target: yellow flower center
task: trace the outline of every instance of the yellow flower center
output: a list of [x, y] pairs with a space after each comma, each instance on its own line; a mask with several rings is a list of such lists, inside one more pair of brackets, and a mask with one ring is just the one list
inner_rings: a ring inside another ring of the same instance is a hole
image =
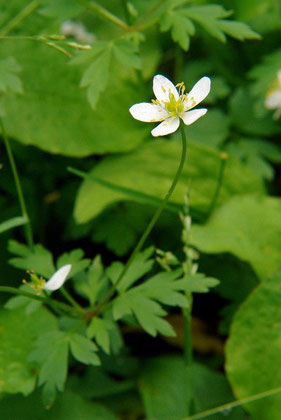
[[174, 117], [180, 115], [184, 110], [184, 105], [182, 101], [181, 96], [177, 101], [173, 93], [169, 93], [169, 101], [165, 102], [165, 107], [166, 109], [172, 117]]
[[31, 281], [29, 284], [24, 278], [23, 282], [24, 284], [28, 284], [28, 285], [31, 289], [35, 290], [36, 294], [36, 295], [40, 295], [45, 283], [46, 283], [45, 279], [43, 277], [39, 277], [33, 270], [29, 270], [26, 272], [30, 275], [30, 279]]

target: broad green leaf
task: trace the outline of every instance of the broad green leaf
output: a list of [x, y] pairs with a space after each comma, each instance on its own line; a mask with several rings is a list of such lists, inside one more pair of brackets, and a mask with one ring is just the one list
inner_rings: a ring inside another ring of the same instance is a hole
[[31, 250], [25, 245], [19, 243], [13, 240], [11, 240], [8, 247], [9, 251], [14, 254], [18, 255], [18, 257], [12, 258], [8, 262], [13, 266], [25, 270], [34, 270], [38, 274], [43, 276], [47, 278], [52, 276], [55, 271], [55, 267], [53, 263], [53, 258], [51, 253], [40, 244], [35, 244], [32, 250]]
[[[145, 408], [147, 418], [152, 420], [181, 420], [188, 416], [188, 402], [192, 397], [193, 414], [233, 401], [233, 397], [229, 386], [223, 375], [215, 372], [200, 364], [193, 364], [188, 370], [184, 362], [183, 358], [173, 356], [169, 357], [165, 356], [147, 360], [143, 362], [140, 378], [138, 384]], [[227, 413], [229, 420], [244, 420], [244, 415], [242, 409], [238, 407]], [[210, 420], [221, 420], [225, 419], [225, 413], [217, 413], [216, 415], [210, 416]], [[187, 383], [189, 379], [191, 386]]]
[[[243, 304], [235, 315], [226, 349], [226, 368], [229, 379], [236, 395], [239, 399], [254, 395], [271, 389], [280, 387], [281, 379], [280, 357], [281, 349], [280, 333], [281, 319], [281, 311], [280, 307], [281, 293], [281, 273], [279, 272], [265, 282], [258, 286]], [[281, 411], [281, 394], [265, 398], [245, 406], [250, 413], [253, 420], [258, 419], [269, 420], [278, 419]]]
[[139, 388], [145, 408], [146, 416], [149, 420], [181, 420], [188, 416], [188, 402], [191, 390], [187, 382], [187, 371], [183, 359], [178, 357], [159, 357], [146, 360], [142, 365], [141, 374], [138, 383]]
[[9, 91], [16, 93], [23, 93], [22, 83], [20, 79], [17, 74], [21, 69], [14, 57], [8, 57], [0, 60], [0, 92], [5, 93]]
[[[149, 142], [135, 151], [125, 155], [107, 157], [95, 166], [89, 174], [106, 181], [139, 192], [143, 192], [159, 199], [163, 198], [170, 187], [178, 166], [181, 152], [181, 146], [179, 141], [172, 141], [158, 140]], [[220, 163], [220, 155], [207, 147], [188, 140], [188, 157], [180, 180], [171, 198], [170, 203], [182, 203], [189, 185], [191, 204], [191, 208], [203, 211], [208, 209], [216, 187]], [[108, 206], [118, 202], [128, 200], [128, 194], [114, 191], [90, 179], [86, 179], [79, 190], [75, 205], [74, 216], [78, 223], [84, 223], [95, 217]], [[231, 195], [263, 191], [263, 185], [259, 177], [247, 166], [235, 159], [230, 158], [227, 162], [222, 187], [219, 198], [219, 202], [225, 202]], [[135, 197], [133, 201], [139, 201]]]
[[101, 404], [97, 402], [87, 400], [72, 392], [68, 391], [58, 395], [57, 399], [52, 407], [44, 407], [42, 404], [41, 398], [38, 391], [27, 398], [20, 396], [15, 396], [7, 398], [1, 400], [0, 409], [0, 417], [6, 420], [10, 419], [33, 420], [83, 420], [117, 420], [114, 414], [108, 409]]
[[68, 363], [68, 356], [69, 336], [64, 332], [57, 330], [56, 331], [46, 332], [40, 335], [36, 343], [36, 348], [29, 354], [29, 361], [38, 363], [39, 368], [38, 385], [43, 385], [43, 400], [45, 405], [52, 405], [56, 395], [56, 391], [63, 391], [67, 375]]
[[75, 359], [82, 363], [92, 365], [99, 365], [100, 361], [98, 357], [95, 353], [96, 353], [98, 349], [96, 345], [92, 341], [85, 337], [79, 334], [72, 333], [69, 335], [69, 339], [70, 349], [72, 354]]
[[108, 354], [110, 353], [110, 336], [109, 332], [112, 327], [112, 323], [105, 319], [94, 317], [91, 321], [87, 329], [86, 335], [90, 338], [95, 338], [96, 341], [99, 346]]
[[54, 18], [59, 21], [64, 21], [72, 18], [76, 16], [83, 11], [82, 6], [75, 0], [59, 0], [61, 1], [53, 0], [40, 0], [40, 4], [39, 13], [45, 16], [50, 18]]
[[[25, 95], [18, 96], [7, 94], [3, 100], [6, 112], [5, 125], [8, 135], [25, 144], [31, 144], [51, 153], [80, 157], [90, 155], [94, 153], [99, 154], [132, 150], [142, 141], [149, 128], [143, 124], [138, 125], [129, 114], [128, 110], [131, 105], [139, 101], [141, 97], [145, 98], [145, 93], [140, 84], [133, 85], [126, 80], [121, 67], [116, 64], [111, 67], [111, 75], [109, 79], [109, 88], [100, 100], [97, 109], [94, 113], [86, 99], [85, 90], [80, 88], [81, 70], [76, 66], [69, 66], [65, 56], [41, 43], [1, 41], [0, 54], [4, 56], [8, 54], [14, 56], [18, 62], [24, 63], [22, 74], [22, 78], [25, 89]], [[103, 80], [99, 80], [98, 85], [103, 84]], [[17, 116], [17, 124], [15, 124], [15, 116]]]
[[242, 41], [246, 39], [261, 39], [260, 35], [249, 27], [250, 26], [242, 22], [231, 21], [227, 20], [220, 20], [218, 25], [221, 30], [226, 34], [234, 38]]
[[187, 51], [189, 48], [190, 40], [190, 36], [194, 35], [195, 32], [195, 28], [191, 20], [187, 17], [183, 15], [182, 11], [178, 9], [179, 10], [168, 10], [161, 19], [160, 30], [164, 32], [170, 30], [171, 30], [172, 39], [180, 45], [183, 50]]
[[71, 252], [62, 254], [58, 259], [57, 262], [57, 267], [59, 268], [64, 265], [68, 264], [72, 264], [71, 271], [71, 277], [75, 276], [75, 275], [81, 271], [82, 271], [88, 267], [90, 263], [89, 259], [83, 259], [84, 253], [85, 252], [80, 249], [75, 249], [77, 250], [72, 250]]
[[15, 217], [1, 223], [0, 224], [0, 233], [2, 233], [6, 231], [25, 224], [28, 222], [26, 217], [21, 217], [21, 216], [19, 217]]
[[41, 331], [50, 332], [56, 328], [56, 319], [42, 307], [30, 315], [27, 315], [23, 308], [13, 310], [1, 310], [0, 315], [0, 393], [20, 393], [27, 395], [31, 393], [35, 386], [37, 373], [34, 368], [34, 364], [29, 362], [27, 359], [35, 344], [38, 335]]
[[265, 280], [277, 270], [281, 267], [281, 220], [280, 216], [281, 208], [281, 200], [277, 198], [248, 196], [233, 197], [233, 198], [217, 209], [206, 224], [202, 226], [196, 224], [192, 228], [192, 244], [196, 246], [201, 251], [207, 253], [222, 253], [229, 252], [242, 260], [249, 262], [261, 280]]

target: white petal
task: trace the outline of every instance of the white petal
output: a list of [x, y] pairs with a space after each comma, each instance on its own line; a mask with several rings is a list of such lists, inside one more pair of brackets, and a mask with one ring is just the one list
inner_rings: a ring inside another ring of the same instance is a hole
[[169, 102], [170, 100], [169, 94], [172, 93], [177, 101], [179, 99], [179, 95], [177, 90], [173, 83], [168, 79], [165, 77], [161, 75], [155, 75], [153, 79], [153, 89], [155, 96], [159, 101], [162, 105], [165, 102]]
[[276, 90], [267, 96], [265, 100], [265, 107], [269, 109], [273, 109], [276, 108], [281, 107], [281, 90]]
[[177, 117], [173, 118], [170, 118], [164, 121], [151, 131], [151, 133], [154, 137], [163, 136], [167, 135], [174, 132], [178, 129], [179, 125], [179, 118]]
[[208, 94], [209, 94], [211, 85], [211, 81], [209, 77], [203, 77], [195, 84], [191, 91], [187, 94], [187, 98], [184, 102], [185, 110], [191, 109], [203, 100], [205, 99]]
[[52, 277], [48, 280], [43, 287], [46, 291], [47, 290], [53, 291], [58, 289], [62, 286], [66, 279], [71, 269], [71, 264], [68, 264], [63, 266], [54, 273]]
[[162, 107], [158, 105], [149, 103], [140, 103], [133, 105], [129, 110], [129, 111], [134, 118], [140, 121], [147, 122], [154, 122], [163, 121], [164, 119], [169, 117], [169, 115], [167, 111]]
[[207, 113], [207, 109], [203, 108], [204, 109], [198, 109], [190, 111], [185, 112], [181, 118], [186, 125], [190, 125], [195, 122], [195, 121]]

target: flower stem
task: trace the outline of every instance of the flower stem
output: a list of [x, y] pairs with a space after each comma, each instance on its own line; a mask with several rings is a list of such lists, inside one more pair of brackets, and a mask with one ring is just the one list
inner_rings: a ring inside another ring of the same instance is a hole
[[25, 232], [27, 244], [31, 249], [33, 246], [33, 238], [31, 225], [26, 206], [20, 180], [17, 169], [12, 150], [9, 140], [6, 134], [3, 122], [0, 116], [0, 126], [2, 133], [10, 164], [14, 179], [18, 197], [21, 209], [22, 215], [27, 221], [25, 225]]
[[52, 302], [52, 305], [65, 311], [78, 313], [77, 312], [77, 310], [73, 308], [73, 307], [62, 302], [60, 302], [49, 297], [48, 299], [19, 289], [12, 287], [4, 286], [0, 286], [0, 292], [7, 293], [24, 296], [25, 297], [30, 298], [34, 300], [40, 301], [43, 303], [48, 304], [51, 298]]
[[23, 20], [39, 7], [39, 2], [38, 0], [34, 0], [25, 7], [11, 20], [0, 30], [0, 35], [6, 35], [13, 29]]
[[75, 300], [68, 292], [64, 287], [63, 285], [60, 289], [61, 292], [65, 298], [75, 309], [81, 313], [84, 313], [84, 310]]
[[182, 420], [195, 420], [205, 418], [211, 415], [219, 413], [227, 413], [229, 409], [230, 410], [236, 407], [256, 401], [276, 394], [281, 392], [281, 387], [279, 387], [266, 391], [235, 401], [216, 407], [202, 412], [197, 414], [192, 415]]
[[118, 286], [132, 264], [134, 260], [138, 254], [151, 231], [159, 218], [166, 205], [176, 186], [181, 175], [183, 169], [186, 156], [186, 136], [184, 130], [184, 128], [181, 123], [180, 127], [182, 139], [182, 149], [180, 163], [174, 179], [167, 193], [162, 202], [156, 211], [143, 234], [139, 240], [135, 248], [123, 269], [117, 280], [108, 292], [104, 299], [98, 306], [95, 310], [93, 310], [91, 315], [94, 316], [98, 314], [101, 310], [108, 302], [114, 294]]
[[103, 7], [93, 1], [87, 2], [89, 1], [81, 0], [77, 0], [83, 7], [89, 10], [94, 12], [105, 19], [111, 22], [120, 27], [124, 30], [127, 31], [129, 27], [126, 23], [116, 16]]
[[212, 213], [216, 205], [219, 194], [221, 189], [224, 173], [225, 168], [228, 157], [228, 154], [224, 152], [223, 151], [220, 155], [220, 160], [221, 158], [219, 172], [216, 187], [216, 189], [211, 202], [209, 208], [207, 212], [207, 217], [209, 217]]

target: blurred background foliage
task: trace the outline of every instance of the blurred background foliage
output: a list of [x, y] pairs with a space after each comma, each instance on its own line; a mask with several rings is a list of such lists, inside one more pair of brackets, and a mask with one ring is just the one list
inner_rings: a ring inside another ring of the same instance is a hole
[[[186, 394], [193, 392], [193, 413], [281, 386], [281, 304], [281, 203], [280, 199], [281, 125], [271, 109], [265, 107], [265, 98], [276, 83], [277, 73], [281, 68], [281, 4], [275, 0], [227, 0], [214, 3], [210, 0], [130, 1], [52, 0], [0, 0], [0, 113], [14, 152], [32, 224], [36, 243], [41, 243], [56, 258], [63, 253], [80, 247], [88, 260], [100, 254], [103, 264], [110, 265], [115, 259], [126, 260], [172, 181], [180, 155], [179, 133], [164, 139], [151, 139], [151, 126], [133, 120], [128, 111], [131, 104], [152, 99], [152, 77], [159, 72], [177, 83], [184, 80], [188, 91], [201, 76], [208, 75], [212, 81], [212, 90], [205, 102], [208, 109], [206, 117], [187, 129], [188, 151], [183, 174], [167, 208], [146, 243], [179, 256], [182, 252], [180, 213], [185, 194], [189, 193], [193, 223], [190, 242], [200, 253], [199, 271], [220, 280], [220, 284], [209, 293], [195, 295], [192, 327], [195, 363], [190, 372], [192, 391], [187, 386], [182, 357], [183, 345], [183, 323], [180, 311], [173, 308], [166, 317], [177, 333], [177, 338], [149, 337], [136, 325], [129, 322], [122, 325], [123, 345], [118, 354], [100, 350], [102, 366], [85, 367], [70, 358], [70, 373], [64, 394], [60, 393], [53, 407], [47, 411], [43, 408], [38, 391], [33, 392], [36, 374], [26, 367], [26, 358], [33, 347], [37, 330], [52, 329], [53, 317], [43, 308], [37, 308], [37, 316], [28, 315], [21, 309], [1, 312], [0, 373], [0, 419], [49, 419], [183, 419], [187, 417]], [[0, 238], [0, 285], [19, 286], [26, 264], [11, 258], [17, 251], [11, 240], [25, 242], [20, 228], [9, 230], [3, 226]], [[281, 394], [228, 411], [215, 414], [209, 419], [237, 419], [278, 420], [280, 415]], [[3, 142], [0, 143], [0, 199], [1, 223], [19, 215], [16, 193]], [[36, 260], [40, 274], [47, 258], [45, 251], [39, 248], [40, 259]], [[87, 268], [83, 254], [70, 257], [80, 262], [77, 273]], [[71, 286], [82, 296], [78, 278]], [[54, 268], [50, 267], [43, 274], [48, 277]], [[217, 199], [212, 201], [221, 182]]]

